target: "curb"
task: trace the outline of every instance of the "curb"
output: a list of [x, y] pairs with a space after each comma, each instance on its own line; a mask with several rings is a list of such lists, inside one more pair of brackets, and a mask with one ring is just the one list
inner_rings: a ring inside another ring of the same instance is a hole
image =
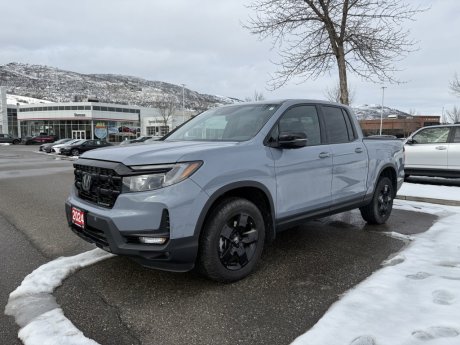
[[452, 200], [448, 200], [432, 198], [421, 197], [409, 196], [402, 195], [398, 195], [397, 194], [396, 199], [412, 201], [423, 202], [437, 204], [451, 206], [460, 206], [460, 201]]

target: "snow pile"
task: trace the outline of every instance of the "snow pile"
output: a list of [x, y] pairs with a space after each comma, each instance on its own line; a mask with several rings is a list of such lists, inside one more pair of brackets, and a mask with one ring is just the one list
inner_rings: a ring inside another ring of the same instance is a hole
[[66, 277], [81, 268], [114, 256], [100, 249], [94, 250], [70, 257], [62, 257], [41, 266], [27, 276], [16, 290], [11, 293], [5, 309], [5, 314], [14, 316], [17, 324], [21, 327], [18, 336], [26, 345], [40, 345], [44, 344], [51, 345], [69, 344], [76, 345], [96, 345], [95, 341], [87, 338], [66, 318], [51, 294], [56, 287], [60, 286]]
[[438, 186], [431, 185], [411, 183], [403, 183], [402, 188], [398, 191], [398, 195], [403, 196], [419, 197], [423, 198], [440, 199], [460, 201], [460, 196], [459, 187], [451, 186], [444, 186], [436, 185]]
[[441, 217], [426, 233], [413, 236], [413, 240], [404, 251], [384, 263], [385, 267], [345, 294], [343, 298], [334, 304], [312, 329], [294, 341], [294, 345], [363, 345], [426, 344], [435, 345], [460, 344], [460, 233], [459, 229], [460, 219], [460, 208], [402, 201], [395, 201], [395, 208], [435, 214]]

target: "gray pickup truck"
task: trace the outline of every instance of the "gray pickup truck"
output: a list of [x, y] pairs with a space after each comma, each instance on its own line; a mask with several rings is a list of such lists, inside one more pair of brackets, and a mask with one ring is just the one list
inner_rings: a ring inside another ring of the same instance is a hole
[[195, 267], [209, 278], [227, 283], [243, 278], [253, 271], [262, 253], [264, 244], [276, 238], [276, 233], [307, 220], [359, 208], [364, 219], [370, 224], [383, 224], [390, 215], [394, 198], [404, 179], [403, 142], [387, 138], [364, 138], [352, 110], [345, 106], [327, 102], [307, 100], [283, 100], [231, 105], [209, 110], [192, 119], [159, 141], [146, 144], [99, 149], [85, 153], [75, 163], [75, 180], [73, 189], [65, 204], [69, 226], [78, 236], [112, 253], [128, 256], [145, 266], [172, 271], [188, 271]]

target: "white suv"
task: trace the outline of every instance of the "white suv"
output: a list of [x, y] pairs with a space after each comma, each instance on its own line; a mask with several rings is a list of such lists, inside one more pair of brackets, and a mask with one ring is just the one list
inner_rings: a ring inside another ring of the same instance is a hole
[[424, 127], [416, 131], [406, 140], [405, 147], [405, 172], [407, 178], [410, 175], [431, 176], [455, 178], [460, 178], [460, 124], [452, 124], [450, 125], [443, 125]]

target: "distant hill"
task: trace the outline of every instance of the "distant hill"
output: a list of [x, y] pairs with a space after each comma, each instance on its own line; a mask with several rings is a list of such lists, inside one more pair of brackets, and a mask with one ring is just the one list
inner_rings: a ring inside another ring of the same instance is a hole
[[[16, 63], [11, 63], [4, 65], [0, 65], [0, 86], [6, 86], [8, 95], [17, 95], [14, 100], [10, 97], [8, 102], [13, 104], [15, 99], [21, 104], [35, 103], [44, 101], [61, 102], [82, 101], [88, 98], [95, 98], [102, 102], [136, 105], [143, 107], [155, 107], [159, 97], [168, 96], [175, 98], [179, 108], [182, 104], [182, 86], [159, 81], [151, 81], [136, 77], [112, 74], [83, 74], [41, 65], [35, 65]], [[241, 100], [213, 95], [203, 94], [184, 88], [186, 109], [201, 111], [215, 106], [237, 102], [241, 102]], [[380, 119], [381, 105], [360, 105], [353, 108], [358, 119]], [[383, 117], [385, 118], [389, 115], [398, 115], [398, 117], [406, 117], [411, 115], [395, 109], [384, 107]]]
[[[358, 120], [369, 120], [380, 119], [382, 109], [381, 105], [377, 105], [373, 104], [369, 105], [365, 104], [363, 105], [358, 105], [352, 107]], [[412, 115], [406, 113], [395, 109], [383, 106], [383, 118], [387, 118], [390, 115], [397, 115], [398, 118], [403, 118], [412, 117]]]
[[[137, 77], [109, 74], [83, 74], [41, 65], [35, 65], [16, 63], [11, 63], [4, 65], [0, 65], [0, 86], [7, 86], [7, 93], [27, 97], [55, 102], [83, 101], [89, 98], [95, 98], [102, 102], [154, 107], [159, 98], [166, 95], [174, 97], [178, 105], [182, 106], [182, 86], [159, 81], [151, 81]], [[201, 111], [213, 106], [232, 103], [237, 100], [230, 98], [204, 94], [185, 88], [184, 92], [185, 108]]]

